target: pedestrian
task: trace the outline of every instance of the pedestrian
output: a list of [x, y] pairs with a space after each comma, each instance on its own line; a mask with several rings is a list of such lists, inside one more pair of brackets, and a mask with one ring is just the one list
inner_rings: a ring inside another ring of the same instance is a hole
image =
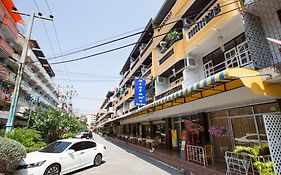
[[89, 132], [89, 138], [92, 139], [93, 139], [93, 135], [91, 129]]

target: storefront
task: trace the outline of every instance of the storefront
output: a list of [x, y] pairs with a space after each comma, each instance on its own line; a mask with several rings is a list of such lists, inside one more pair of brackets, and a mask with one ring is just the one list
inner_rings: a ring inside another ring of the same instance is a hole
[[210, 127], [218, 126], [219, 127], [223, 127], [227, 130], [232, 131], [228, 134], [222, 135], [211, 135], [211, 141], [213, 145], [214, 149], [215, 157], [222, 159], [225, 151], [229, 150], [233, 150], [234, 146], [241, 145], [249, 146], [250, 145], [266, 143], [267, 141], [263, 118], [263, 114], [276, 114], [280, 113], [280, 109], [279, 104], [275, 102], [276, 103], [270, 103], [246, 106], [227, 109], [209, 112], [208, 116], [210, 120]]

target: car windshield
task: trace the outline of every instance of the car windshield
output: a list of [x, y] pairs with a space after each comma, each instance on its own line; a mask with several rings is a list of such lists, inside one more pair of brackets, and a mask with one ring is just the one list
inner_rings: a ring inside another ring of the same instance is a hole
[[57, 142], [53, 142], [48, 145], [42, 149], [40, 150], [39, 151], [39, 152], [52, 153], [60, 153], [64, 151], [71, 143], [72, 142], [59, 141], [55, 141]]

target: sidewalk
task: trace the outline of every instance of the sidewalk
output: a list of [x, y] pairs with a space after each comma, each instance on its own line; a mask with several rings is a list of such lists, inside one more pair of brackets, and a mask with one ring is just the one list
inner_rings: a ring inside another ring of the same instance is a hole
[[112, 143], [118, 146], [123, 147], [134, 150], [140, 153], [153, 158], [171, 166], [177, 169], [181, 170], [187, 175], [193, 174], [198, 175], [223, 175], [226, 173], [212, 169], [188, 162], [172, 156], [170, 156], [167, 154], [162, 153], [158, 151], [154, 151], [152, 152], [147, 148], [142, 147], [138, 145], [132, 144], [115, 138], [107, 137], [106, 139]]

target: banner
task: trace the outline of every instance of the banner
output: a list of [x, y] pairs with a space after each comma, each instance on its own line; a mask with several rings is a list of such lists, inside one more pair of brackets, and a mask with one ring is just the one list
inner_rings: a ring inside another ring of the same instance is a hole
[[135, 105], [138, 106], [142, 106], [146, 105], [146, 83], [145, 78], [135, 78]]
[[177, 130], [171, 130], [172, 143], [172, 147], [178, 147], [177, 138]]

